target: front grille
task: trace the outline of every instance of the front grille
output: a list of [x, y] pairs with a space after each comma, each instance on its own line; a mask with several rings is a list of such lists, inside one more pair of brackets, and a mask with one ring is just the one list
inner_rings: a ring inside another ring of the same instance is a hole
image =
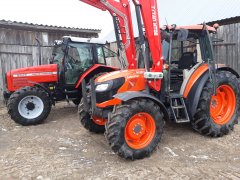
[[113, 80], [113, 84], [111, 88], [111, 89], [108, 90], [103, 92], [96, 92], [96, 102], [99, 103], [100, 103], [113, 99], [113, 97], [116, 93], [117, 94], [118, 89], [122, 86], [125, 80], [123, 77], [121, 78], [115, 79]]
[[117, 88], [104, 92], [96, 92], [96, 102], [99, 103], [100, 103], [113, 99], [113, 94], [114, 96], [117, 92], [119, 88]]

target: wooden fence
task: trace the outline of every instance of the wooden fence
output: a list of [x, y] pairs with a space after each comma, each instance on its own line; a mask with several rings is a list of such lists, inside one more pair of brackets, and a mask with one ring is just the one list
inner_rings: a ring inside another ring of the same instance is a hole
[[240, 23], [235, 23], [237, 24], [233, 24], [221, 26], [219, 27], [218, 32], [216, 37], [224, 40], [222, 43], [217, 43], [214, 45], [215, 57], [218, 63], [222, 63], [226, 64], [234, 69], [239, 73], [240, 73], [240, 27]]

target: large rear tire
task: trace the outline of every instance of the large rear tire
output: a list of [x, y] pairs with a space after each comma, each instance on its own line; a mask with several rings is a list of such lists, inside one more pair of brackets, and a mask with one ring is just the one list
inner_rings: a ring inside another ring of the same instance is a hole
[[105, 131], [105, 120], [101, 119], [102, 118], [91, 117], [89, 113], [90, 112], [85, 111], [83, 101], [83, 99], [82, 99], [78, 107], [78, 111], [79, 119], [84, 128], [90, 131], [90, 132], [99, 133], [104, 133]]
[[47, 117], [50, 113], [52, 104], [50, 99], [48, 95], [43, 89], [36, 87], [28, 87], [28, 86], [18, 90], [12, 94], [11, 95], [8, 101], [7, 108], [8, 106], [8, 112], [12, 119], [17, 123], [25, 126], [30, 125], [34, 125], [42, 123]]
[[158, 105], [156, 105], [153, 101], [145, 99], [139, 99], [137, 100], [132, 100], [128, 101], [121, 105], [116, 106], [116, 109], [112, 113], [109, 120], [106, 124], [106, 131], [105, 135], [108, 142], [113, 151], [123, 158], [132, 160], [139, 159], [150, 156], [157, 146], [162, 136], [164, 123], [163, 116]]
[[238, 81], [235, 75], [229, 72], [223, 71], [225, 72], [220, 71], [216, 73], [216, 95], [213, 95], [213, 84], [208, 80], [205, 85], [201, 94], [197, 109], [197, 111], [194, 116], [193, 120], [191, 122], [193, 129], [204, 135], [215, 137], [220, 137], [227, 134], [234, 129], [234, 125], [238, 123], [238, 119], [239, 103], [240, 100], [239, 95]]

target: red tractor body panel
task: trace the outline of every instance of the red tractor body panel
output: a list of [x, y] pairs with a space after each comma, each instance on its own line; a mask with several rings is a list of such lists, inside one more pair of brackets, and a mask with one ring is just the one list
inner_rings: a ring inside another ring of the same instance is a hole
[[8, 91], [13, 92], [25, 86], [34, 86], [34, 83], [56, 82], [58, 81], [58, 69], [57, 64], [48, 64], [50, 65], [45, 65], [29, 67], [12, 70], [7, 72], [6, 79], [7, 77], [7, 85]]

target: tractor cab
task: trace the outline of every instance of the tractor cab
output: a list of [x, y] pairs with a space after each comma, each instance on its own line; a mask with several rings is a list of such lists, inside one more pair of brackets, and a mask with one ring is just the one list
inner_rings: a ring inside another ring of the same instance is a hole
[[103, 65], [107, 65], [107, 58], [116, 57], [116, 53], [107, 48], [104, 43], [99, 42], [95, 40], [88, 40], [84, 38], [81, 38], [65, 36], [62, 41], [56, 40], [54, 46], [52, 54], [52, 58], [51, 63], [54, 64], [58, 64], [59, 70], [59, 79], [61, 83], [67, 86], [72, 86], [76, 84], [80, 76], [90, 68], [96, 64]]
[[[171, 36], [172, 42], [170, 46], [169, 29], [163, 30], [161, 34], [164, 34], [162, 38], [163, 42], [163, 54], [165, 61], [169, 66], [172, 71], [166, 70], [165, 72], [167, 78], [169, 74], [170, 81], [169, 81], [171, 89], [169, 90], [172, 92], [179, 92], [183, 83], [184, 79], [187, 79], [193, 70], [203, 63], [211, 64], [213, 60], [213, 53], [211, 47], [211, 43], [207, 33], [204, 30], [202, 25], [197, 25], [193, 26], [184, 26], [178, 27], [172, 32], [172, 38]], [[215, 28], [208, 26], [208, 33], [214, 33], [216, 32]], [[169, 57], [169, 54], [171, 48], [171, 57]]]

